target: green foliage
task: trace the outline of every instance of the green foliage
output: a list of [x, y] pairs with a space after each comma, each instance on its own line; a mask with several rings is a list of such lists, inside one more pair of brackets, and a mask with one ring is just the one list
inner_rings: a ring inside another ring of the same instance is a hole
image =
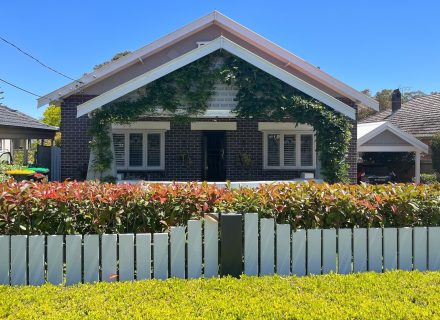
[[16, 287], [8, 286], [0, 286], [0, 297], [1, 301], [0, 318], [29, 319], [207, 319], [386, 319], [436, 319], [440, 317], [439, 290], [440, 272], [395, 271], [383, 273], [363, 273], [347, 275], [331, 275], [300, 277], [285, 277], [275, 276], [257, 277], [198, 279], [190, 280], [178, 279], [109, 283], [86, 284], [66, 287], [47, 284], [39, 287], [27, 286]]
[[123, 52], [119, 52], [114, 55], [111, 60], [95, 65], [93, 69], [96, 70], [109, 63], [117, 60], [126, 55], [130, 54], [132, 52], [130, 51], [121, 51]]
[[51, 105], [46, 108], [46, 109], [43, 114], [43, 118], [40, 120], [44, 123], [51, 126], [60, 127], [61, 121], [61, 106]]
[[437, 133], [432, 139], [431, 145], [432, 155], [432, 162], [433, 168], [439, 175], [440, 173], [440, 133]]
[[420, 174], [420, 182], [426, 184], [432, 184], [437, 182], [437, 176], [434, 172], [434, 174], [421, 173], [423, 174]]
[[62, 234], [162, 232], [171, 226], [186, 225], [189, 219], [202, 219], [205, 213], [252, 212], [258, 213], [260, 217], [274, 218], [279, 223], [289, 223], [293, 229], [373, 227], [440, 226], [440, 184], [420, 185], [411, 184], [381, 185], [358, 185], [303, 183], [264, 185], [258, 188], [220, 189], [213, 185], [190, 183], [186, 184], [154, 185], [142, 184], [132, 185], [89, 182], [41, 183], [24, 182], [18, 183], [10, 180], [0, 184], [0, 234]]
[[137, 90], [138, 98], [125, 100], [111, 103], [93, 113], [90, 133], [93, 137], [91, 148], [95, 155], [94, 170], [101, 174], [111, 167], [112, 155], [109, 151], [111, 140], [109, 134], [111, 123], [118, 123], [123, 124], [135, 120], [142, 115], [154, 116], [159, 107], [174, 116], [174, 120], [188, 120], [189, 116], [201, 114], [206, 110], [207, 101], [212, 94], [214, 85], [218, 81], [232, 85], [238, 89], [237, 98], [238, 104], [235, 110], [237, 117], [259, 119], [288, 120], [312, 125], [316, 131], [318, 155], [321, 162], [322, 172], [328, 182], [348, 181], [348, 165], [346, 160], [350, 138], [351, 122], [344, 116], [263, 71], [236, 57], [223, 52], [215, 52], [167, 75], [149, 84], [144, 88]]

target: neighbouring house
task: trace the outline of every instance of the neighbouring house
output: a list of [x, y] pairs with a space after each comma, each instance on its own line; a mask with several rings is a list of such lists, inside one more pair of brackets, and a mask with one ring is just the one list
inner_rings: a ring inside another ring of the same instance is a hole
[[45, 140], [53, 141], [58, 128], [56, 127], [50, 126], [31, 117], [17, 110], [12, 109], [4, 105], [0, 105], [0, 153], [10, 153], [13, 157], [15, 151], [22, 150], [24, 155], [24, 162], [27, 163], [28, 153], [29, 147], [32, 140], [38, 141], [42, 146]]
[[[432, 138], [435, 134], [440, 133], [440, 94], [435, 94], [418, 97], [402, 104], [399, 91], [395, 90], [391, 109], [380, 112], [369, 117], [361, 121], [363, 125], [368, 126], [369, 123], [386, 121], [399, 130], [403, 131], [406, 135], [410, 135], [419, 140], [429, 149], [419, 155], [416, 152], [416, 165], [415, 170], [424, 173], [433, 173], [430, 145]], [[418, 156], [420, 160], [419, 166], [417, 160]]]
[[[327, 106], [335, 113], [345, 116], [352, 124], [350, 145], [348, 154], [349, 174], [352, 182], [356, 182], [357, 166], [357, 107], [361, 104], [378, 111], [378, 102], [361, 93], [323, 71], [218, 12], [215, 11], [142, 48], [105, 65], [85, 75], [81, 78], [38, 99], [38, 105], [61, 104], [61, 131], [62, 135], [61, 170], [62, 178], [82, 179], [93, 176], [90, 165], [94, 159], [89, 146], [91, 138], [89, 134], [91, 119], [95, 111], [115, 101], [131, 101], [143, 87], [167, 75], [208, 55], [222, 50], [241, 59]], [[153, 181], [174, 181], [197, 180], [220, 181], [228, 180], [239, 181], [287, 180], [310, 176], [321, 178], [321, 172], [314, 128], [307, 124], [297, 124], [295, 120], [272, 121], [268, 118], [237, 118], [233, 111], [237, 104], [236, 98], [237, 90], [232, 86], [218, 82], [208, 102], [207, 111], [202, 115], [194, 117], [188, 122], [172, 122], [168, 114], [140, 114], [137, 120], [127, 124], [114, 124], [111, 129], [112, 153], [113, 159], [111, 173], [117, 174], [120, 179], [143, 179]]]

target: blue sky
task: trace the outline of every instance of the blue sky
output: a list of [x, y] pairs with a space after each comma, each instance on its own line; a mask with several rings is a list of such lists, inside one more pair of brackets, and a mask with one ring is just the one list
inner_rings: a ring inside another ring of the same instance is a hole
[[[405, 1], [323, 1], [243, 1], [239, 0], [205, 1], [132, 1], [128, 0], [122, 1], [51, 1], [16, 0], [2, 2], [0, 14], [0, 35], [19, 46], [50, 66], [76, 79], [92, 69], [94, 65], [109, 59], [117, 52], [125, 50], [134, 50], [216, 9], [235, 20], [322, 69], [358, 90], [369, 88], [374, 92], [383, 88], [403, 88], [407, 90], [440, 91], [440, 1]], [[4, 43], [0, 41], [0, 77], [38, 94], [43, 95], [65, 84], [69, 81], [44, 68]], [[0, 82], [0, 91], [4, 91], [2, 103], [39, 118], [44, 110], [36, 108], [36, 98]]]

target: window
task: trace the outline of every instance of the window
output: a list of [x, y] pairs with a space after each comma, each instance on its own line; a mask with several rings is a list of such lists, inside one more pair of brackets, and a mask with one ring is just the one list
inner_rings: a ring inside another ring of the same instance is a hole
[[114, 130], [113, 135], [113, 140], [115, 163], [117, 169], [136, 170], [164, 170], [164, 131], [159, 132], [138, 130], [134, 131], [118, 130]]
[[314, 134], [309, 131], [304, 132], [298, 131], [288, 131], [284, 132], [264, 132], [264, 169], [314, 169], [316, 160], [314, 141]]

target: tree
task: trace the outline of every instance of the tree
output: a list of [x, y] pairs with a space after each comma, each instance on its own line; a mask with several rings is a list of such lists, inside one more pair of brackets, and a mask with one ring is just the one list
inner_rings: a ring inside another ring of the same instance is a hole
[[43, 114], [43, 118], [40, 120], [44, 123], [53, 126], [59, 127], [61, 123], [61, 107], [59, 106], [51, 105], [46, 108], [46, 109]]
[[93, 69], [96, 70], [109, 63], [113, 61], [115, 61], [126, 55], [130, 54], [132, 52], [130, 51], [121, 51], [123, 52], [119, 52], [114, 55], [111, 60], [95, 65]]
[[432, 155], [432, 161], [433, 169], [438, 173], [436, 174], [440, 174], [440, 133], [437, 133], [433, 138], [431, 143]]
[[[60, 127], [61, 123], [61, 107], [59, 106], [51, 105], [46, 108], [46, 109], [43, 114], [43, 118], [40, 120], [44, 123], [53, 126]], [[60, 146], [61, 144], [61, 133], [57, 131], [54, 141], [56, 146]]]

